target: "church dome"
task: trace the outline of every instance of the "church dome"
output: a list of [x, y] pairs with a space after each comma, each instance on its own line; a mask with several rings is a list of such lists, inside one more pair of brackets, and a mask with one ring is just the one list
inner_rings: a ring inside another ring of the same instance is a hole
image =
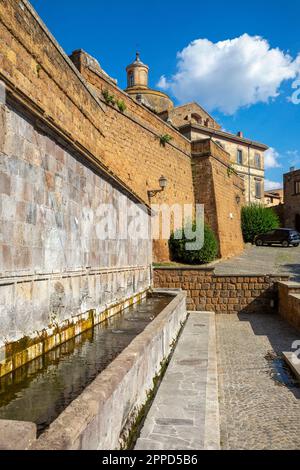
[[126, 67], [127, 77], [127, 88], [124, 90], [137, 101], [157, 113], [174, 108], [174, 104], [168, 95], [160, 91], [151, 89], [148, 86], [149, 66], [143, 63], [140, 58], [140, 55], [137, 51], [135, 61]]

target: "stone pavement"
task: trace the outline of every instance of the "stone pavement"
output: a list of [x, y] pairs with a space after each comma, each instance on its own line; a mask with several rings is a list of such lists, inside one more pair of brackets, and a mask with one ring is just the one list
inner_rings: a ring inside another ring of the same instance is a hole
[[283, 366], [281, 359], [276, 358], [276, 354], [291, 350], [292, 341], [300, 339], [300, 333], [291, 327], [276, 315], [269, 315], [261, 313], [256, 315], [216, 315], [218, 367], [220, 405], [221, 449], [300, 449], [300, 388]]
[[206, 312], [191, 312], [179, 340], [171, 360], [145, 422], [135, 448], [137, 450], [152, 450], [219, 449], [220, 443], [217, 379], [215, 317], [214, 313]]
[[245, 251], [239, 256], [215, 264], [215, 274], [227, 274], [288, 274], [293, 277], [300, 278], [300, 247], [296, 248], [291, 247], [287, 248], [271, 246], [273, 247], [259, 247], [248, 245]]

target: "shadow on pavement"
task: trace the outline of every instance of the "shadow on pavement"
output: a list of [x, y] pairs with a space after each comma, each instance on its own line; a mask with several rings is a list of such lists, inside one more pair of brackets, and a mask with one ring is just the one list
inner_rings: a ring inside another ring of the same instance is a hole
[[273, 368], [274, 376], [279, 376], [278, 382], [282, 381], [290, 390], [294, 394], [295, 398], [300, 399], [300, 385], [296, 380], [282, 358], [282, 352], [287, 351], [292, 351], [292, 345], [294, 341], [300, 340], [300, 332], [291, 326], [276, 313], [272, 314], [258, 313], [251, 314], [247, 313], [239, 313], [238, 317], [240, 321], [249, 323], [253, 331], [256, 336], [266, 336], [268, 339], [272, 348], [269, 354], [274, 356], [272, 360], [266, 357], [266, 367]]

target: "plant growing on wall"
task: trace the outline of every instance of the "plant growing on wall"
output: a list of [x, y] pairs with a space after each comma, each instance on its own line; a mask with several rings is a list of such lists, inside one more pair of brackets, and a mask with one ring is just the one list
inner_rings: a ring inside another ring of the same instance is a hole
[[40, 73], [41, 69], [42, 69], [40, 64], [37, 64], [36, 66], [36, 70], [38, 78], [40, 78]]
[[[181, 229], [179, 235], [176, 230], [171, 236], [169, 240], [169, 246], [172, 257], [173, 260], [179, 262], [193, 265], [198, 264], [206, 264], [211, 262], [217, 257], [218, 253], [218, 242], [214, 233], [210, 227], [206, 224], [204, 224], [204, 242], [202, 248], [194, 251], [186, 249], [186, 243], [191, 241], [186, 238], [185, 235], [181, 236]], [[192, 228], [194, 232], [196, 229], [196, 224], [194, 221]]]
[[124, 100], [117, 100], [117, 103], [116, 101], [119, 110], [123, 113], [127, 108], [126, 104], [125, 104]]
[[249, 205], [242, 208], [241, 216], [242, 230], [243, 236], [246, 243], [250, 242], [252, 243], [256, 235], [268, 232], [270, 230], [276, 229], [280, 227], [280, 222], [278, 216], [272, 208], [267, 208], [261, 204], [253, 203]]
[[168, 143], [174, 138], [168, 134], [164, 134], [166, 135], [162, 135], [159, 137], [160, 143], [161, 146], [165, 147], [167, 143]]
[[115, 96], [112, 94], [106, 89], [104, 89], [103, 91], [102, 89], [102, 94], [106, 103], [111, 105], [114, 106], [116, 102]]
[[228, 177], [232, 177], [230, 176], [233, 175], [233, 174], [237, 176], [238, 176], [238, 174], [233, 165], [231, 164], [230, 164], [227, 169], [227, 173]]

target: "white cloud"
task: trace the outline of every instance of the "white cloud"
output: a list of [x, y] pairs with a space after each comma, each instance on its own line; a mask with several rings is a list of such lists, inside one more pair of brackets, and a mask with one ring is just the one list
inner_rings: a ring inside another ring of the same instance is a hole
[[278, 189], [282, 188], [283, 184], [279, 182], [275, 182], [268, 179], [265, 179], [264, 186], [265, 186], [265, 190], [267, 191], [271, 190]]
[[271, 147], [265, 152], [264, 157], [265, 169], [277, 168], [281, 167], [280, 163], [278, 161], [279, 157], [279, 153], [273, 148]]
[[214, 43], [206, 39], [198, 39], [192, 42], [178, 54], [177, 72], [169, 80], [163, 75], [158, 84], [160, 88], [170, 91], [181, 103], [195, 100], [210, 111], [218, 110], [226, 114], [233, 114], [241, 107], [252, 105], [259, 102], [266, 102], [277, 97], [282, 83], [286, 80], [295, 79], [300, 71], [300, 55], [295, 59], [278, 48], [271, 48], [268, 41], [258, 36], [251, 36], [245, 34], [237, 38]]
[[295, 166], [299, 164], [300, 162], [300, 154], [298, 150], [292, 150], [288, 151], [287, 150], [287, 154], [289, 159], [289, 165], [291, 166]]

